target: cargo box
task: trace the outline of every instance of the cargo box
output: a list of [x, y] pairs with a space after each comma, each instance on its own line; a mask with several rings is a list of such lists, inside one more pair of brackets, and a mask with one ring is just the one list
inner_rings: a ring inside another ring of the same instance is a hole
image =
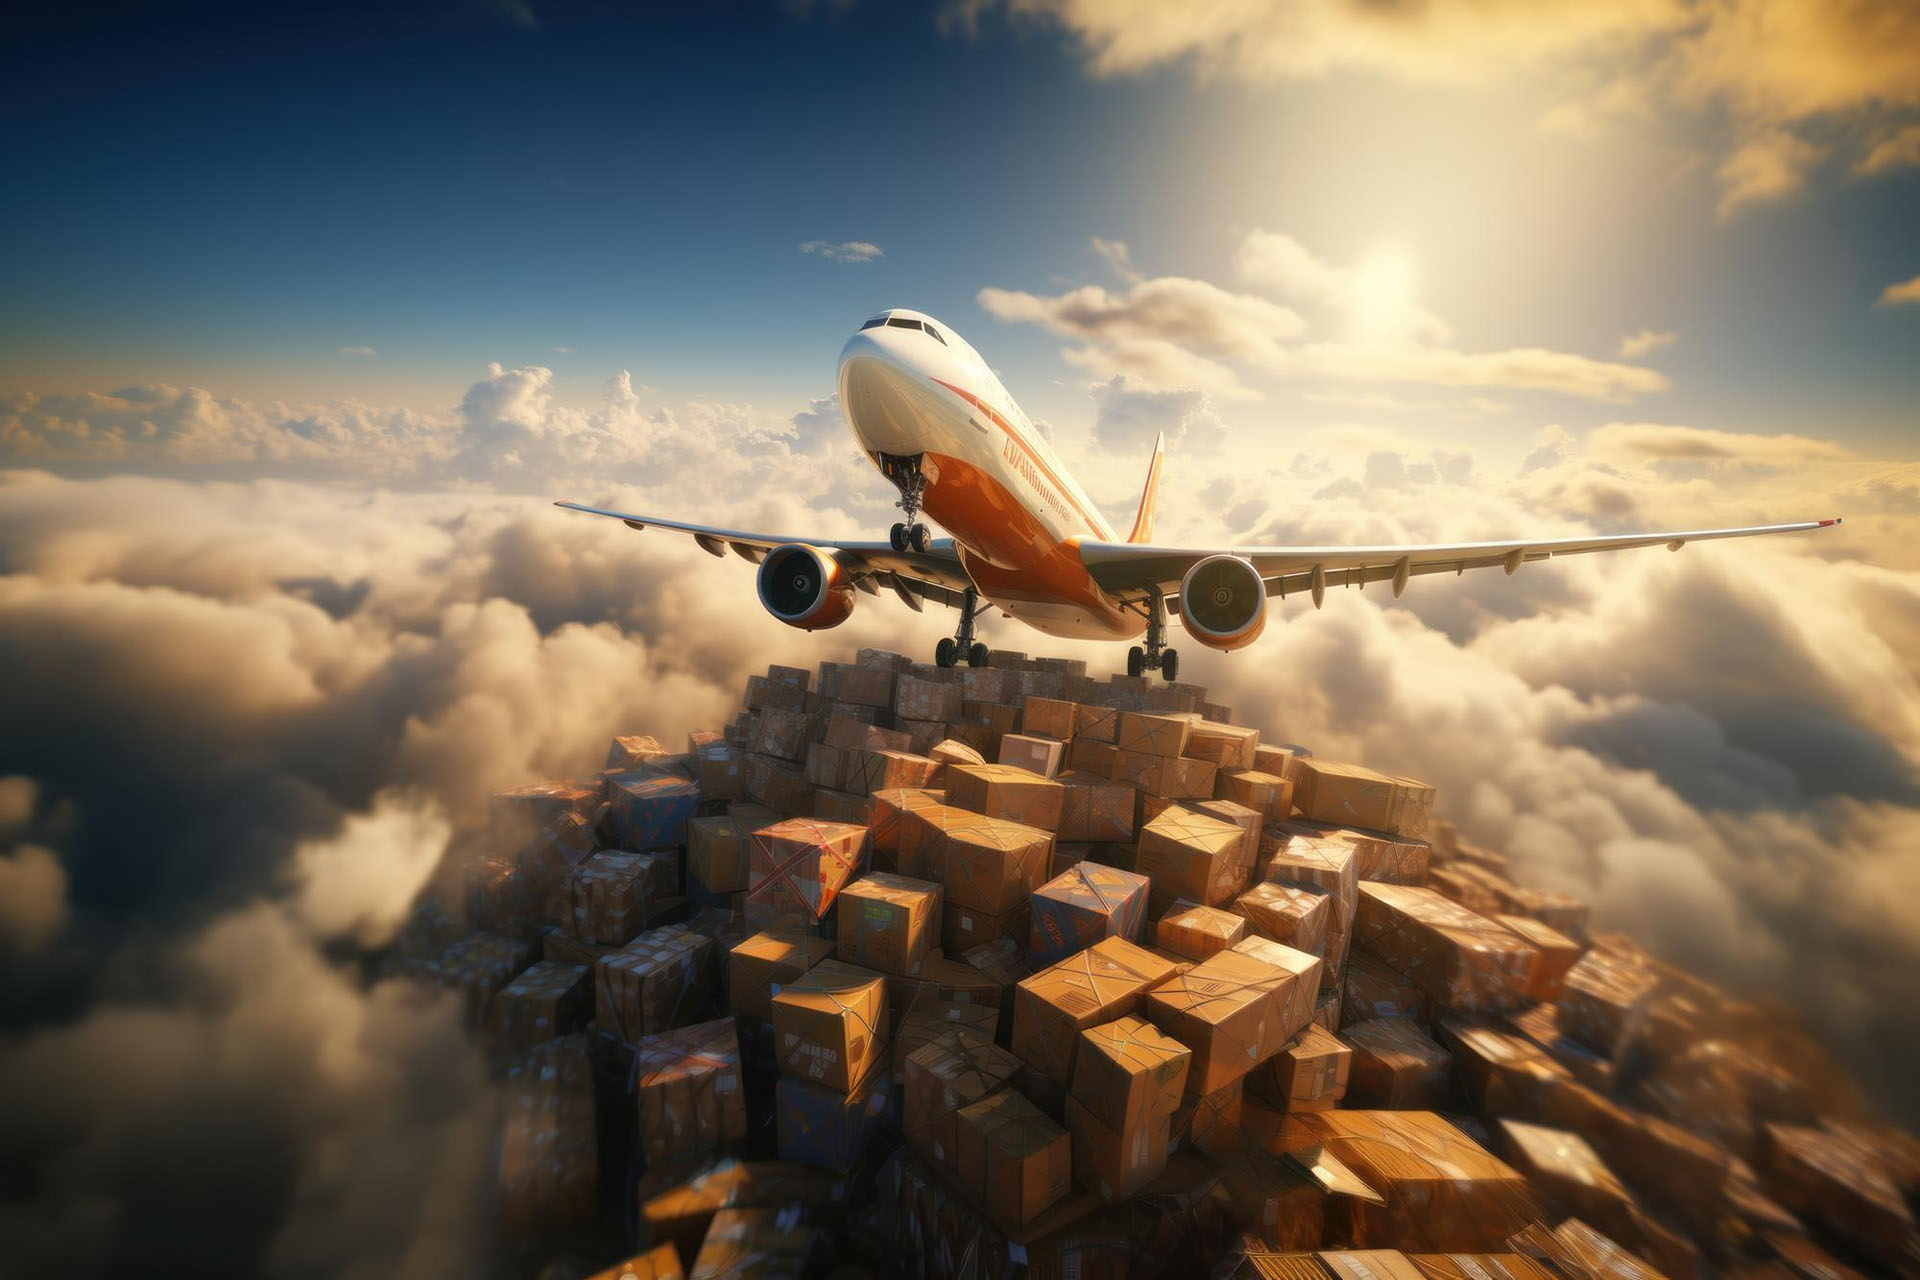
[[764, 1022], [771, 1022], [771, 1002], [775, 992], [833, 954], [836, 946], [825, 939], [801, 933], [760, 932], [736, 944], [729, 953], [728, 972], [729, 1006], [734, 1013], [750, 1016]]
[[1059, 828], [1064, 801], [1064, 790], [1058, 782], [1009, 765], [950, 765], [944, 774], [949, 805], [1051, 832]]
[[1359, 765], [1334, 763], [1314, 759], [1303, 762], [1296, 780], [1295, 805], [1313, 821], [1367, 828], [1418, 838], [1426, 833], [1435, 794], [1434, 788], [1416, 780], [1380, 773]]
[[749, 866], [751, 842], [751, 828], [733, 814], [693, 818], [687, 825], [687, 864], [689, 873], [714, 893], [744, 892], [749, 886]]
[[1182, 715], [1159, 715], [1133, 711], [1120, 711], [1117, 718], [1115, 742], [1120, 751], [1170, 758], [1185, 756], [1197, 717]]
[[1032, 909], [1030, 901], [1001, 912], [989, 912], [973, 907], [948, 902], [942, 908], [940, 947], [948, 953], [961, 954], [976, 947], [1008, 940], [1025, 952], [1032, 930]]
[[1354, 1052], [1334, 1034], [1316, 1025], [1311, 1025], [1271, 1059], [1248, 1077], [1249, 1091], [1286, 1112], [1330, 1109], [1346, 1096]]
[[659, 775], [615, 778], [608, 783], [609, 827], [621, 851], [638, 852], [669, 850], [685, 845], [687, 824], [696, 816], [702, 795], [696, 784], [682, 777]]
[[894, 709], [897, 716], [907, 719], [946, 722], [959, 716], [964, 695], [963, 688], [958, 682], [925, 680], [903, 673], [897, 679], [894, 698]]
[[725, 1150], [747, 1139], [747, 1119], [740, 1050], [733, 1018], [728, 1017], [642, 1038], [635, 1046], [634, 1071], [640, 1152], [649, 1165], [692, 1153]]
[[954, 1116], [962, 1108], [1003, 1089], [1020, 1069], [1020, 1061], [1013, 1054], [954, 1027], [909, 1054], [902, 1067], [903, 1108], [902, 1117], [903, 1134], [907, 1141], [950, 1168], [957, 1168], [957, 1136]]
[[858, 874], [865, 862], [870, 836], [865, 827], [795, 817], [754, 831], [751, 840], [748, 900], [776, 913], [785, 910], [819, 922], [843, 886]]
[[1223, 770], [1216, 774], [1215, 798], [1233, 801], [1260, 812], [1268, 822], [1281, 823], [1288, 820], [1292, 809], [1293, 785], [1278, 776], [1250, 769], [1229, 772]]
[[524, 1242], [540, 1233], [587, 1223], [597, 1211], [598, 1166], [595, 1097], [587, 1036], [577, 1034], [540, 1044], [509, 1070], [503, 1089], [503, 1125], [498, 1170], [500, 1223], [506, 1237]]
[[955, 1115], [958, 1176], [1000, 1225], [1014, 1230], [1027, 1225], [1069, 1194], [1072, 1181], [1071, 1143], [1068, 1132], [1016, 1092], [1004, 1090], [961, 1108]]
[[1331, 895], [1316, 887], [1261, 881], [1234, 899], [1232, 910], [1246, 918], [1253, 933], [1309, 953], [1324, 955], [1331, 916]]
[[676, 861], [667, 855], [602, 851], [589, 858], [572, 877], [569, 922], [573, 934], [585, 940], [603, 945], [622, 945], [651, 923], [658, 905], [679, 892]]
[[1365, 881], [1361, 887], [1352, 943], [1410, 979], [1431, 1001], [1457, 1012], [1494, 1011], [1516, 1008], [1526, 1001], [1525, 990], [1538, 955], [1531, 945], [1498, 924], [1466, 910], [1430, 889]]
[[876, 1065], [852, 1091], [844, 1092], [783, 1075], [776, 1084], [776, 1122], [779, 1156], [783, 1160], [839, 1172], [849, 1171], [859, 1160], [891, 1104], [893, 1081], [884, 1064]]
[[1383, 1018], [1351, 1024], [1341, 1034], [1352, 1051], [1347, 1097], [1348, 1106], [1366, 1109], [1433, 1110], [1447, 1105], [1452, 1063], [1451, 1055], [1409, 1019]]
[[1238, 1080], [1281, 1049], [1300, 1028], [1283, 1028], [1281, 1006], [1288, 988], [1299, 981], [1298, 976], [1238, 952], [1226, 950], [1144, 994], [1141, 1015], [1193, 1050], [1187, 1085], [1188, 1093], [1209, 1094]]
[[1259, 736], [1258, 731], [1252, 728], [1236, 726], [1200, 719], [1193, 724], [1183, 755], [1212, 762], [1223, 772], [1253, 771]]
[[1214, 907], [1230, 902], [1245, 884], [1249, 868], [1240, 860], [1245, 838], [1240, 828], [1181, 807], [1170, 807], [1144, 826], [1140, 835], [1135, 871], [1151, 880], [1154, 909], [1161, 910], [1180, 898]]
[[1000, 739], [997, 755], [998, 763], [1024, 770], [1044, 778], [1053, 779], [1060, 773], [1064, 762], [1065, 743], [1060, 740], [1008, 732]]
[[782, 1074], [846, 1093], [884, 1056], [889, 1028], [885, 983], [879, 973], [829, 958], [787, 984], [771, 998], [771, 1021], [774, 1029], [776, 1059]]
[[1164, 1116], [1172, 1115], [1181, 1104], [1192, 1054], [1188, 1048], [1138, 1017], [1126, 1017], [1083, 1030], [1077, 1050], [1070, 1093], [1109, 1129], [1120, 1131], [1141, 1129]]
[[593, 1014], [591, 970], [587, 965], [543, 960], [526, 969], [492, 996], [488, 1008], [488, 1027], [494, 1050], [512, 1058], [523, 1056], [541, 1043], [581, 1030]]
[[1122, 939], [1109, 938], [1025, 979], [1014, 989], [1012, 1050], [1026, 1062], [1062, 1085], [1070, 1081], [1080, 1032], [1096, 1024], [1112, 1021], [1133, 1012], [1139, 997], [1172, 975], [1176, 965]]
[[1145, 795], [1171, 800], [1203, 800], [1213, 797], [1216, 768], [1211, 762], [1120, 748], [1115, 751], [1108, 773], [1113, 780], [1126, 783]]
[[1056, 780], [1062, 788], [1062, 810], [1057, 833], [1059, 840], [1073, 842], [1125, 842], [1134, 839], [1133, 814], [1136, 793], [1130, 787], [1094, 773], [1071, 770], [1059, 775]]
[[1071, 1135], [1071, 1159], [1076, 1178], [1106, 1201], [1124, 1200], [1143, 1191], [1166, 1168], [1172, 1121], [1169, 1115], [1132, 1131], [1117, 1131], [1102, 1123], [1076, 1097], [1068, 1096], [1065, 1106], [1066, 1126]]
[[1075, 737], [1079, 709], [1075, 703], [1054, 698], [1029, 696], [1022, 701], [1019, 727], [1020, 733], [1067, 742]]
[[595, 1022], [599, 1029], [630, 1045], [645, 1036], [657, 1034], [694, 1021], [707, 1007], [713, 983], [714, 945], [711, 940], [675, 925], [646, 931], [621, 948], [602, 957], [595, 966]]
[[831, 1264], [832, 1246], [826, 1231], [788, 1213], [767, 1209], [726, 1209], [715, 1213], [691, 1270], [688, 1280], [722, 1280], [729, 1277], [752, 1277], [770, 1280], [803, 1280], [824, 1273]]
[[1027, 949], [1035, 964], [1051, 964], [1110, 936], [1138, 942], [1146, 912], [1149, 882], [1142, 875], [1083, 861], [1034, 891], [1031, 901], [1031, 931]]
[[943, 890], [940, 884], [884, 872], [872, 872], [848, 884], [840, 893], [837, 914], [837, 957], [849, 963], [883, 972], [917, 974], [935, 945], [942, 919]]
[[1248, 920], [1242, 915], [1177, 899], [1158, 922], [1155, 935], [1159, 947], [1193, 961], [1198, 962], [1229, 948], [1246, 934]]

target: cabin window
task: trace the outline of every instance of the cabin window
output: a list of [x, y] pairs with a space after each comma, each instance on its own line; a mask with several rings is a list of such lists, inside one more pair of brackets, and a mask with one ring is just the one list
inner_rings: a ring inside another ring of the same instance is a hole
[[925, 324], [924, 329], [928, 334], [946, 346], [945, 340], [934, 326], [930, 324]]
[[887, 321], [888, 326], [919, 330], [923, 328], [922, 322], [916, 319], [894, 317]]

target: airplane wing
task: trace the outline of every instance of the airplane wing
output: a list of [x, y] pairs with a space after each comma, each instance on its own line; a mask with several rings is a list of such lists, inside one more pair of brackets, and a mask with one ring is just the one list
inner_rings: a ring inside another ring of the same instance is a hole
[[1099, 586], [1112, 593], [1145, 595], [1157, 591], [1170, 598], [1176, 596], [1185, 573], [1195, 563], [1212, 555], [1227, 554], [1250, 560], [1266, 584], [1268, 596], [1285, 596], [1304, 589], [1313, 592], [1317, 603], [1326, 587], [1388, 581], [1397, 597], [1411, 576], [1499, 566], [1511, 575], [1526, 563], [1556, 556], [1664, 545], [1674, 551], [1691, 542], [1819, 529], [1842, 523], [1836, 518], [1796, 523], [1738, 528], [1497, 542], [1363, 547], [1295, 547], [1177, 548], [1119, 543], [1083, 542], [1078, 546], [1083, 561]]
[[557, 507], [615, 519], [636, 530], [652, 528], [689, 535], [703, 549], [717, 557], [724, 557], [728, 550], [757, 565], [771, 549], [789, 543], [804, 543], [831, 552], [861, 591], [876, 596], [881, 588], [892, 590], [908, 607], [920, 612], [924, 600], [959, 608], [970, 582], [950, 539], [934, 539], [926, 552], [896, 551], [887, 542], [847, 541], [741, 531], [603, 509], [561, 500]]

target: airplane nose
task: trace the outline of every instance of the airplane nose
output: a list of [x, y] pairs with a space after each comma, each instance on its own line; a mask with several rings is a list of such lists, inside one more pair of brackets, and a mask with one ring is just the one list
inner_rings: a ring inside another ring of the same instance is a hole
[[856, 333], [843, 350], [839, 371], [839, 391], [843, 411], [858, 440], [867, 451], [907, 454], [920, 452], [917, 405], [925, 398], [920, 377], [883, 341], [876, 341], [869, 332]]

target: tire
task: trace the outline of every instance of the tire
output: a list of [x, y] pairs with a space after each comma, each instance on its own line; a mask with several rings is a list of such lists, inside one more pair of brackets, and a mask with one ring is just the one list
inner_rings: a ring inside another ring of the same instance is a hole
[[935, 652], [935, 666], [942, 668], [953, 668], [956, 664], [958, 653], [958, 646], [952, 638], [943, 638], [938, 642]]
[[1134, 646], [1129, 648], [1127, 655], [1127, 675], [1131, 678], [1136, 678], [1144, 674], [1145, 668], [1145, 657], [1144, 650], [1139, 646]]
[[915, 552], [923, 554], [929, 550], [931, 539], [926, 525], [917, 523], [907, 527], [905, 540], [908, 547]]
[[1176, 651], [1169, 649], [1162, 652], [1160, 669], [1163, 679], [1167, 682], [1172, 682], [1177, 679], [1178, 667], [1178, 656]]
[[988, 664], [990, 657], [990, 652], [987, 646], [983, 643], [976, 642], [970, 646], [967, 655], [968, 666], [975, 668], [985, 668]]
[[890, 545], [895, 552], [904, 552], [907, 548], [907, 543], [905, 526], [896, 522], [890, 529]]

